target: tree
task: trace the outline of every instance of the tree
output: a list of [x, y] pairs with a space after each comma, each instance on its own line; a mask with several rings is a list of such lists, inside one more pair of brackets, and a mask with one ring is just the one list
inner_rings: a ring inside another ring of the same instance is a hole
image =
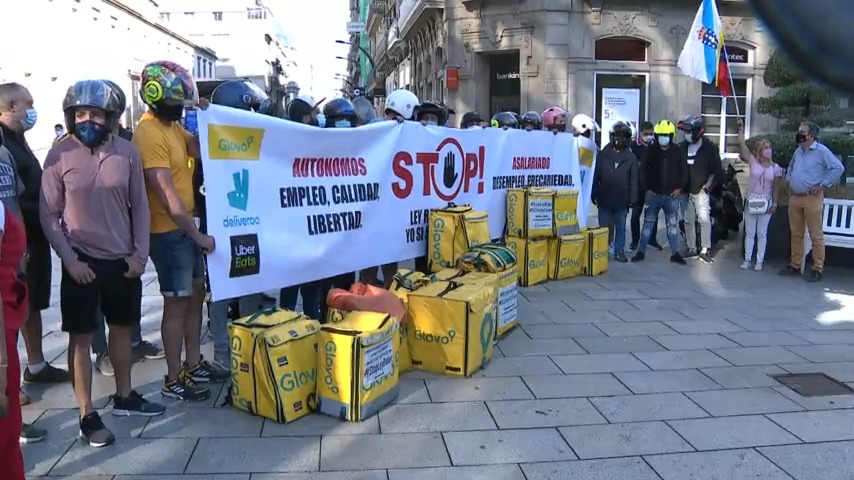
[[789, 61], [781, 51], [777, 50], [772, 55], [766, 67], [763, 78], [766, 85], [776, 90], [772, 96], [758, 99], [757, 104], [757, 109], [759, 113], [772, 116], [782, 121], [782, 129], [795, 132], [802, 121], [810, 120], [816, 123], [821, 127], [838, 127], [843, 125], [843, 119], [832, 110], [838, 105], [838, 99], [830, 89], [814, 82], [809, 79]]

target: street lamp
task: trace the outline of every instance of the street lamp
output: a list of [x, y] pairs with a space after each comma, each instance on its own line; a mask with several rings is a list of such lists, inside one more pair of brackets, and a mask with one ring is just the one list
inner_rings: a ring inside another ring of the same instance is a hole
[[357, 64], [358, 63], [354, 60], [348, 57], [339, 56], [335, 56], [336, 59], [348, 61], [348, 62]]
[[375, 68], [375, 63], [370, 53], [365, 49], [359, 45], [354, 43], [341, 40], [335, 40], [335, 43], [339, 44], [355, 46], [365, 55], [367, 59], [371, 66], [371, 69], [374, 70]]

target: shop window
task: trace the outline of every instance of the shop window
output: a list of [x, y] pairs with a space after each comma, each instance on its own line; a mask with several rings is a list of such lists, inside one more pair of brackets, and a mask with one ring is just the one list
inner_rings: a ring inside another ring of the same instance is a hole
[[646, 119], [647, 107], [647, 88], [648, 76], [643, 74], [625, 74], [597, 73], [595, 77], [595, 120], [600, 126], [603, 132], [596, 132], [596, 139], [599, 145], [603, 146], [610, 141], [607, 133], [616, 122], [620, 121], [629, 123], [636, 132]]
[[740, 116], [746, 118], [745, 125], [745, 131], [749, 136], [749, 121], [750, 117], [748, 107], [751, 103], [749, 94], [750, 88], [750, 79], [733, 79], [734, 93], [732, 97], [722, 97], [717, 87], [710, 84], [702, 84], [701, 112], [706, 128], [706, 135], [716, 143], [721, 150], [722, 156], [729, 158], [737, 158], [740, 151], [738, 140], [738, 129], [737, 120]]
[[649, 43], [641, 39], [629, 37], [610, 37], [597, 40], [595, 44], [595, 60], [616, 61], [646, 62]]

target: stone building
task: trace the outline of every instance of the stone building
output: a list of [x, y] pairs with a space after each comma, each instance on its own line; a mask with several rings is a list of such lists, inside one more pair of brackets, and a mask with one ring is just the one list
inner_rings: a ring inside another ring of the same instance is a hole
[[377, 68], [368, 77], [368, 91], [380, 86], [389, 92], [397, 88], [410, 88], [422, 99], [440, 99], [459, 112], [475, 110], [484, 115], [504, 110], [523, 112], [558, 105], [574, 113], [588, 113], [606, 126], [616, 117], [633, 122], [675, 119], [689, 113], [703, 113], [708, 132], [719, 145], [726, 145], [726, 156], [736, 156], [736, 113], [746, 116], [747, 134], [774, 131], [777, 120], [757, 114], [753, 107], [754, 100], [769, 93], [761, 77], [773, 49], [771, 40], [744, 0], [718, 0], [736, 96], [724, 102], [717, 89], [683, 75], [675, 65], [701, 1], [697, 0], [360, 0], [369, 2], [365, 33]]

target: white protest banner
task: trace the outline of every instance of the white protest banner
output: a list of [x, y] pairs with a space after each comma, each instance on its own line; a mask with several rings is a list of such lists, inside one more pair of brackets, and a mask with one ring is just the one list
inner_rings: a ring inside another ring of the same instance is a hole
[[216, 250], [207, 257], [212, 296], [214, 301], [303, 283], [390, 262], [415, 258], [425, 254], [428, 212], [452, 202], [488, 212], [492, 238], [502, 237], [505, 221], [506, 189], [545, 185], [557, 189], [580, 188], [579, 148], [571, 134], [494, 129], [460, 130], [424, 126], [413, 122], [381, 122], [353, 129], [322, 129], [239, 110], [212, 106], [198, 116], [204, 166], [208, 231], [216, 240]]
[[579, 200], [577, 206], [577, 216], [580, 228], [586, 228], [589, 214], [591, 209], [592, 201], [592, 189], [598, 151], [598, 147], [593, 139], [580, 135], [575, 138], [574, 150], [578, 156], [580, 167], [580, 182], [581, 186]]

